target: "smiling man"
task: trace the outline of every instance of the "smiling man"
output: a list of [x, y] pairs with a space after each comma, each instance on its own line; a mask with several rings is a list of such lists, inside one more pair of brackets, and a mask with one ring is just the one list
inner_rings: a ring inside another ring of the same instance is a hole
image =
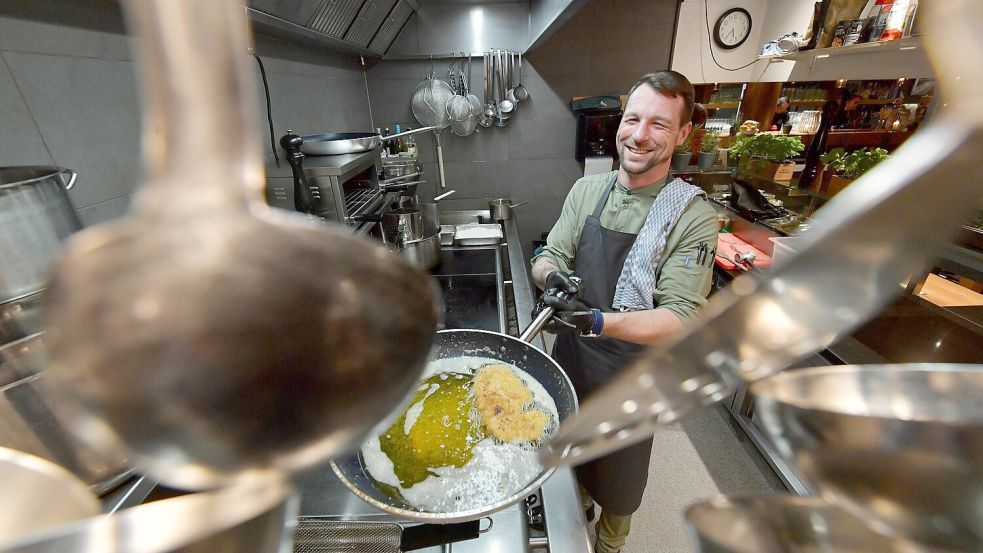
[[[582, 402], [633, 360], [645, 346], [671, 340], [705, 304], [710, 289], [717, 230], [716, 214], [701, 190], [678, 179], [668, 180], [671, 157], [675, 146], [684, 142], [692, 129], [694, 91], [690, 81], [675, 71], [663, 71], [643, 76], [630, 90], [616, 138], [620, 170], [578, 179], [567, 196], [559, 219], [550, 233], [544, 251], [533, 259], [533, 280], [544, 290], [536, 311], [551, 305], [556, 311], [545, 330], [558, 334], [552, 355], [569, 376]], [[619, 552], [628, 536], [632, 514], [638, 509], [647, 480], [652, 443], [651, 439], [577, 467], [577, 475], [589, 514], [595, 500], [602, 509], [594, 551], [601, 553]], [[572, 296], [561, 299], [560, 291]]]

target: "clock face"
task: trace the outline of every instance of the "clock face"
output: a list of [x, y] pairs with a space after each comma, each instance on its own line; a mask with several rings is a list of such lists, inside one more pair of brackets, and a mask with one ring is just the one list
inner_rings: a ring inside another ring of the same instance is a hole
[[751, 31], [752, 23], [750, 13], [746, 10], [742, 8], [733, 8], [723, 13], [718, 19], [714, 27], [713, 38], [715, 43], [722, 49], [734, 49], [741, 45], [748, 37]]

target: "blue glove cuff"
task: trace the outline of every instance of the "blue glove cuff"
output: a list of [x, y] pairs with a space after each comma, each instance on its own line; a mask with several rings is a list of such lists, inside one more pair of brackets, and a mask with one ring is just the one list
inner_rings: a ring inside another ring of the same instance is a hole
[[604, 320], [602, 312], [598, 309], [594, 308], [590, 308], [594, 315], [594, 321], [593, 325], [591, 329], [591, 334], [596, 335], [601, 335], [603, 328], [604, 324]]

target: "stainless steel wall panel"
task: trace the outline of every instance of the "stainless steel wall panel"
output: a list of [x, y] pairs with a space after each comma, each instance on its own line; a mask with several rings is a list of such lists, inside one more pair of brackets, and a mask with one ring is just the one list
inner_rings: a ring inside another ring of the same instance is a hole
[[[529, 43], [529, 14], [528, 5], [524, 3], [505, 3], [501, 4], [463, 5], [457, 4], [422, 6], [413, 21], [408, 25], [399, 38], [386, 53], [387, 57], [416, 56], [431, 54], [445, 55], [454, 52], [480, 52], [493, 48], [523, 50]], [[402, 37], [402, 35], [415, 32], [416, 37]]]
[[381, 26], [384, 20], [391, 12], [397, 0], [366, 0], [356, 18], [345, 35], [344, 40], [359, 47], [366, 48]]
[[308, 28], [332, 37], [341, 39], [349, 28], [363, 6], [364, 0], [321, 0], [320, 4], [305, 23]]
[[411, 5], [404, 0], [400, 0], [395, 7], [386, 18], [384, 23], [370, 43], [369, 49], [375, 52], [382, 53], [386, 52], [406, 22], [414, 11]]

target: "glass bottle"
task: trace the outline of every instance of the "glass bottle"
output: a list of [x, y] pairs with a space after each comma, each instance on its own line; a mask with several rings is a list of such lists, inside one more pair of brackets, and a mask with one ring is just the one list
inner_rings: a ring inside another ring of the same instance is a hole
[[[404, 141], [404, 144], [406, 148], [406, 152], [411, 158], [416, 159], [418, 156], [418, 151], [416, 142], [414, 136], [416, 135], [407, 135]], [[413, 130], [412, 128], [408, 128], [409, 131]]]
[[[389, 152], [391, 156], [398, 156], [400, 149], [402, 138], [397, 138], [388, 143]], [[400, 134], [401, 130], [400, 126], [397, 122], [394, 127], [394, 134]]]

